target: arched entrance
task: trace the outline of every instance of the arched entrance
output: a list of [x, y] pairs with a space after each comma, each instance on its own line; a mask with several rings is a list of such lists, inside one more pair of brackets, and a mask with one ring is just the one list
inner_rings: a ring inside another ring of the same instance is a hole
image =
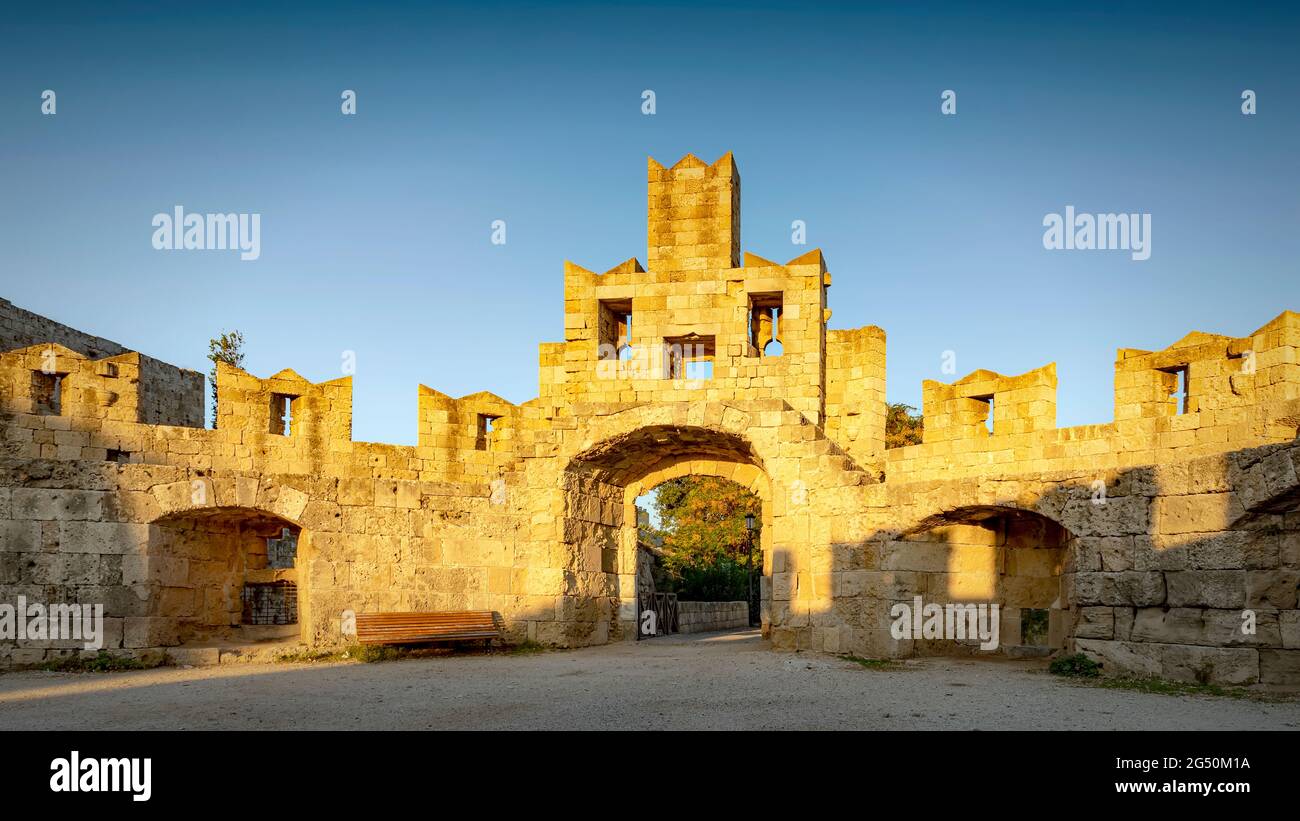
[[[764, 560], [763, 496], [771, 492], [765, 475], [751, 465], [735, 465], [738, 474], [711, 461], [689, 460], [655, 472], [628, 486], [627, 493], [634, 510], [625, 510], [624, 521], [635, 515], [637, 553], [638, 639], [673, 632], [706, 632], [760, 625], [762, 616], [761, 597]], [[664, 519], [651, 524], [650, 507]], [[641, 522], [643, 500], [647, 522]]]
[[310, 624], [305, 570], [306, 532], [296, 522], [257, 508], [213, 506], [179, 510], [152, 521], [142, 583], [152, 589], [156, 617], [170, 622], [180, 644], [294, 641], [305, 636], [305, 625]]
[[[997, 605], [997, 649], [1012, 656], [1046, 655], [1065, 646], [1070, 628], [1070, 604], [1062, 582], [1070, 562], [1075, 538], [1064, 526], [1039, 513], [1014, 507], [975, 505], [947, 511], [927, 518], [884, 545], [882, 567], [915, 575], [916, 587], [914, 599], [939, 609], [952, 605], [985, 607]], [[965, 654], [980, 649], [980, 641], [969, 638], [960, 641], [949, 635], [933, 635], [928, 631], [911, 637], [913, 652], [920, 655]]]
[[754, 493], [762, 501], [760, 547], [763, 557], [760, 612], [765, 631], [770, 622], [767, 604], [770, 598], [772, 498], [771, 484], [753, 444], [737, 433], [697, 426], [650, 425], [608, 438], [576, 455], [566, 468], [563, 483], [565, 499], [564, 540], [569, 559], [571, 590], [576, 591], [571, 638], [577, 643], [597, 643], [608, 640], [630, 640], [636, 636], [638, 617], [637, 580], [638, 561], [636, 501], [639, 496], [670, 479], [691, 475], [709, 475], [731, 480]]

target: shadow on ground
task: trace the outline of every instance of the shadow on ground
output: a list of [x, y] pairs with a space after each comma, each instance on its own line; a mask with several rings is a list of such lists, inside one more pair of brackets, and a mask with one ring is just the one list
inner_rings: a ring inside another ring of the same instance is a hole
[[1080, 687], [1047, 674], [1043, 662], [937, 658], [912, 661], [896, 669], [868, 669], [850, 660], [818, 654], [773, 652], [755, 630], [681, 635], [574, 650], [523, 654], [469, 654], [378, 663], [256, 664], [186, 669], [172, 668], [109, 674], [23, 672], [0, 675], [0, 730], [107, 729], [1077, 729], [1300, 729], [1300, 703], [1262, 703], [1242, 700], [1160, 695]]

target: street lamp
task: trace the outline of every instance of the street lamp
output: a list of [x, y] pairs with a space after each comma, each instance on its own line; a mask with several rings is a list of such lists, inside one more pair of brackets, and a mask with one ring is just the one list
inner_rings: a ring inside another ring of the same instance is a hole
[[755, 524], [755, 517], [752, 512], [746, 514], [745, 521], [747, 536], [747, 573], [748, 589], [747, 612], [749, 625], [753, 627], [753, 600], [752, 550]]

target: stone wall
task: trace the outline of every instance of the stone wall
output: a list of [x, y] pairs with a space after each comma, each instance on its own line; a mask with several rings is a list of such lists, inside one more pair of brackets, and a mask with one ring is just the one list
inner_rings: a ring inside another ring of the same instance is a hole
[[712, 602], [678, 601], [678, 633], [697, 633], [736, 629], [749, 626], [749, 607], [746, 601]]
[[[135, 420], [148, 424], [200, 427], [204, 424], [204, 378], [201, 373], [177, 367], [127, 349], [117, 343], [85, 333], [17, 307], [7, 300], [0, 299], [0, 355], [23, 356], [20, 351], [28, 349], [24, 357], [30, 361], [17, 369], [76, 374], [69, 387], [80, 381], [101, 381], [99, 387], [109, 395], [125, 399]], [[10, 386], [1, 401], [12, 402], [30, 394], [30, 380], [26, 378], [27, 387]], [[0, 364], [0, 370], [13, 374], [13, 360], [7, 366]], [[114, 379], [112, 383], [102, 383], [105, 378]], [[92, 397], [87, 404], [97, 404]]]
[[1146, 504], [1149, 520], [1134, 527], [1132, 536], [1100, 536], [1084, 540], [1070, 596], [1077, 609], [1072, 632], [1077, 648], [1106, 661], [1113, 668], [1184, 681], [1283, 684], [1300, 683], [1300, 604], [1300, 513], [1296, 512], [1295, 481], [1300, 449], [1290, 446], [1258, 449], [1225, 457], [1208, 457], [1156, 471], [1144, 486], [1133, 488]]
[[0, 351], [10, 351], [42, 343], [53, 343], [67, 348], [91, 359], [101, 359], [130, 352], [125, 347], [113, 341], [94, 336], [16, 306], [6, 299], [0, 298]]
[[[885, 336], [881, 329], [827, 330], [830, 275], [819, 250], [779, 265], [739, 251], [738, 173], [730, 156], [710, 166], [689, 156], [671, 168], [650, 164], [652, 271], [633, 259], [601, 275], [566, 265], [563, 340], [539, 348], [539, 397], [516, 405], [483, 390], [457, 399], [421, 385], [412, 391], [420, 425], [415, 447], [352, 441], [350, 379], [313, 383], [286, 369], [264, 379], [225, 365], [218, 370], [218, 427], [202, 429], [202, 375], [169, 367], [0, 302], [0, 604], [16, 601], [103, 603], [111, 649], [124, 653], [241, 635], [236, 593], [245, 584], [292, 580], [298, 593], [299, 639], [315, 646], [344, 645], [347, 612], [472, 609], [498, 612], [510, 639], [573, 646], [632, 639], [636, 625], [636, 497], [667, 479], [695, 473], [733, 479], [757, 493], [762, 503], [762, 630], [775, 647], [874, 656], [973, 651], [968, 645], [893, 637], [890, 608], [915, 598], [1000, 604], [1005, 642], [1092, 653], [1114, 670], [1226, 682], [1300, 683], [1297, 623], [1300, 391], [1300, 316], [1287, 311], [1245, 338], [1193, 333], [1162, 351], [1121, 350], [1116, 360], [1116, 416], [1105, 424], [1056, 429], [1054, 366], [1010, 378], [988, 371], [925, 386], [926, 437], [921, 445], [883, 451]], [[71, 651], [66, 641], [0, 641], [0, 664], [29, 663]], [[273, 572], [264, 563], [265, 539], [286, 528], [299, 535], [296, 566]], [[625, 363], [623, 348], [648, 350], [649, 371]], [[1047, 612], [1048, 637], [1024, 635], [1029, 614], [1039, 627]], [[1177, 406], [1168, 393], [1182, 381], [1189, 393]], [[992, 431], [980, 415], [992, 399]]]
[[[1121, 348], [1116, 364], [1115, 420], [1109, 423], [1067, 428], [1055, 428], [1056, 380], [1054, 364], [1014, 378], [980, 370], [949, 385], [926, 381], [924, 407], [925, 423], [924, 444], [888, 450], [885, 470], [890, 478], [911, 481], [940, 477], [987, 475], [990, 466], [1007, 473], [1086, 468], [1099, 471], [1140, 467], [1296, 439], [1300, 424], [1295, 402], [1300, 398], [1300, 314], [1288, 310], [1242, 339], [1194, 332], [1158, 353]], [[1189, 373], [1187, 398], [1180, 407], [1172, 393], [1179, 368]], [[974, 397], [992, 397], [995, 418], [992, 434], [985, 425], [988, 403]]]
[[825, 429], [828, 436], [838, 443], [862, 466], [876, 471], [883, 467], [885, 448], [885, 372], [886, 348], [884, 331], [874, 326], [850, 330], [828, 330], [826, 360]]

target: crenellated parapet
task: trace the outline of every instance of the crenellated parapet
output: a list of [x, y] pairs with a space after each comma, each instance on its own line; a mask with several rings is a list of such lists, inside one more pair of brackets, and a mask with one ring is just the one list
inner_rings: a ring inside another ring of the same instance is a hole
[[0, 353], [0, 406], [8, 412], [75, 419], [79, 429], [98, 429], [106, 422], [119, 422], [191, 426], [202, 423], [202, 374], [182, 370], [134, 352], [94, 358], [53, 341]]
[[746, 253], [744, 267], [702, 272], [643, 271], [634, 259], [600, 275], [568, 262], [565, 269], [565, 341], [541, 346], [540, 395], [572, 402], [680, 401], [699, 397], [749, 399], [783, 397], [818, 422], [822, 412], [822, 368], [825, 340], [825, 289], [829, 281], [820, 252], [813, 251], [783, 265]]
[[1250, 335], [1236, 337], [1193, 331], [1162, 350], [1119, 349], [1115, 365], [1115, 414], [1112, 422], [1066, 428], [1055, 427], [1057, 378], [1054, 364], [1013, 377], [980, 369], [950, 384], [927, 380], [923, 385], [924, 444], [889, 451], [886, 475], [907, 481], [967, 474], [987, 475], [992, 464], [1004, 474], [1047, 469], [1109, 469], [1198, 457], [1295, 439], [1300, 425], [1300, 315], [1288, 310]]
[[886, 333], [875, 325], [856, 329], [827, 331], [825, 378], [825, 431], [830, 438], [838, 443], [863, 467], [878, 468], [884, 460], [886, 411]]
[[520, 411], [519, 407], [496, 395], [486, 391], [474, 393], [457, 399], [421, 384], [419, 388], [419, 420], [417, 454], [420, 458], [447, 467], [447, 475], [453, 477], [465, 475], [488, 478], [494, 474], [493, 467], [508, 463], [514, 456]]
[[1194, 331], [1161, 351], [1119, 349], [1115, 365], [1115, 420], [1118, 432], [1124, 435], [1154, 432], [1160, 421], [1178, 420], [1170, 424], [1178, 431], [1210, 430], [1238, 424], [1246, 418], [1245, 409], [1258, 404], [1300, 399], [1300, 315], [1287, 310], [1252, 334], [1238, 338]]
[[927, 380], [923, 384], [924, 443], [1002, 435], [1026, 433], [1055, 428], [1057, 380], [1055, 362], [1041, 368], [1016, 376], [1006, 376], [987, 370], [978, 370], [950, 384]]
[[667, 169], [652, 158], [648, 159], [648, 260], [651, 270], [672, 271], [694, 270], [698, 271], [740, 267], [740, 176], [732, 154], [728, 152], [712, 164], [708, 164], [690, 153]]
[[351, 442], [352, 418], [352, 380], [350, 376], [314, 384], [289, 368], [263, 379], [221, 362], [217, 371], [217, 429], [245, 434], [249, 441], [262, 441], [272, 445], [288, 440], [312, 442], [326, 451], [332, 442]]
[[690, 154], [670, 168], [649, 160], [649, 264], [645, 267], [634, 257], [600, 274], [571, 262], [565, 262], [564, 343], [543, 343], [539, 357], [539, 395], [545, 403], [608, 403], [784, 399], [813, 422], [821, 425], [826, 415], [827, 296], [830, 277], [820, 250], [806, 252], [784, 264], [739, 251], [739, 174], [730, 154], [709, 165]]
[[[133, 351], [115, 342], [97, 337], [13, 305], [10, 301], [0, 298], [0, 358], [0, 370], [6, 371], [10, 395], [21, 401], [26, 394], [50, 390], [49, 377], [73, 377], [66, 387], [73, 392], [87, 389], [69, 409], [85, 417], [91, 425], [96, 418], [128, 419], [146, 424], [201, 427], [204, 419], [204, 375]], [[37, 356], [14, 356], [19, 350], [34, 348]], [[103, 363], [86, 365], [75, 362]]]

